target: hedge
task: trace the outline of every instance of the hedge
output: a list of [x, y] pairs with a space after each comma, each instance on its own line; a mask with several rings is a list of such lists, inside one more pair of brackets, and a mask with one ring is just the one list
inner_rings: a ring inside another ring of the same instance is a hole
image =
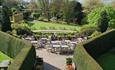
[[9, 56], [12, 58], [16, 58], [14, 57], [19, 53], [22, 48], [26, 46], [26, 42], [14, 37], [10, 35], [0, 31], [0, 51]]
[[84, 47], [91, 56], [96, 59], [97, 58], [103, 54], [114, 48], [115, 48], [115, 30], [111, 30], [107, 32], [106, 32], [99, 36], [94, 38], [94, 39], [91, 40], [84, 44]]
[[3, 32], [0, 32], [0, 51], [12, 58], [14, 59], [11, 64], [8, 68], [8, 70], [33, 70], [34, 69], [34, 65], [36, 57], [36, 54], [34, 46], [33, 48], [31, 44], [25, 41], [23, 41], [14, 37]]
[[75, 50], [74, 54], [74, 58], [73, 58], [75, 65], [77, 69], [78, 70], [103, 70], [103, 68], [99, 65], [95, 59], [107, 52], [114, 48], [115, 48], [115, 30], [111, 30], [111, 31], [106, 32], [100, 35], [99, 36], [89, 40], [89, 41], [86, 42], [78, 45]]
[[91, 54], [88, 54], [84, 47], [82, 46], [84, 45], [78, 45], [75, 50], [73, 60], [75, 64], [76, 69], [79, 70], [103, 70], [99, 64], [89, 55]]
[[30, 47], [24, 47], [21, 51], [16, 57], [13, 62], [8, 68], [8, 70], [34, 70], [34, 65], [36, 57], [36, 54], [35, 49], [36, 48], [32, 47], [28, 46]]

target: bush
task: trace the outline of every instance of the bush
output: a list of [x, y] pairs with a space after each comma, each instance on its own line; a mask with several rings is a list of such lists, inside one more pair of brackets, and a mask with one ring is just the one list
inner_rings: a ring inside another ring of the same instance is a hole
[[81, 37], [82, 35], [89, 36], [98, 29], [94, 26], [92, 25], [85, 25], [81, 27], [83, 28], [80, 29], [80, 33]]
[[101, 34], [101, 32], [96, 31], [92, 33], [90, 37], [89, 35], [89, 38], [92, 38], [97, 36]]
[[108, 20], [109, 22], [108, 16], [106, 12], [107, 11], [102, 11], [100, 15], [100, 17], [98, 21], [98, 25], [96, 26], [98, 26], [98, 30], [101, 32], [105, 32], [107, 30], [108, 26]]
[[33, 12], [32, 15], [34, 19], [38, 19], [40, 16], [40, 14], [38, 13]]
[[66, 64], [72, 64], [72, 58], [66, 58]]
[[93, 10], [92, 10], [90, 14], [89, 13], [87, 18], [89, 19], [87, 20], [89, 24], [92, 24], [97, 25], [98, 23], [98, 21], [100, 17], [101, 12], [106, 11], [109, 19], [108, 23], [109, 22], [109, 26], [112, 27], [110, 25], [114, 25], [113, 24], [115, 25], [115, 23], [111, 22], [111, 20], [112, 22], [114, 18], [115, 20], [115, 15], [114, 17], [115, 13], [115, 9], [111, 8], [113, 7], [107, 6], [103, 6], [105, 7], [100, 7]]

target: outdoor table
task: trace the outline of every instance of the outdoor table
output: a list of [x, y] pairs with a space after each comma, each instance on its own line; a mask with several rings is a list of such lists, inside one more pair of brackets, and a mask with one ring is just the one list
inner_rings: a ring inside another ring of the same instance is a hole
[[0, 70], [2, 69], [7, 70], [8, 67], [10, 63], [10, 60], [5, 60], [1, 62], [0, 65]]
[[66, 45], [61, 45], [61, 48], [68, 48], [70, 46]]
[[51, 47], [55, 48], [59, 48], [61, 46], [59, 45], [54, 45]]
[[26, 40], [32, 40], [32, 38], [31, 37], [27, 37], [27, 38], [24, 39]]
[[37, 41], [31, 41], [32, 44], [37, 44], [39, 42]]
[[60, 51], [61, 46], [59, 45], [52, 45], [52, 49], [53, 49], [55, 53], [57, 52], [61, 52]]
[[61, 41], [51, 41], [52, 44], [61, 43]]
[[71, 41], [72, 44], [77, 44], [77, 41]]

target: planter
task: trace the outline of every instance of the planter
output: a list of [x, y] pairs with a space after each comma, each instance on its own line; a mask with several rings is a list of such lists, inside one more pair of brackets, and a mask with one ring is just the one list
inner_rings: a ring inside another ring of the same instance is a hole
[[74, 70], [74, 69], [72, 65], [72, 58], [66, 58], [66, 70]]
[[66, 66], [66, 70], [74, 70], [74, 69], [72, 65], [73, 64], [67, 64]]

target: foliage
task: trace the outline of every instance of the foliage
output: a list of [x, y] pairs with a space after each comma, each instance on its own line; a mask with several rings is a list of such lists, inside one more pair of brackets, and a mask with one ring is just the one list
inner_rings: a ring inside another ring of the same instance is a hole
[[13, 63], [12, 62], [10, 66], [9, 64], [8, 70], [34, 70], [34, 66], [36, 58], [35, 48], [33, 46], [32, 47], [30, 43], [26, 43], [26, 44], [21, 50], [19, 53], [19, 55], [18, 53], [14, 60]]
[[56, 20], [61, 19], [63, 18], [62, 10], [64, 6], [64, 1], [62, 0], [52, 0], [52, 1], [50, 5], [50, 11], [52, 18], [55, 17], [58, 19]]
[[43, 14], [47, 17], [48, 21], [50, 21], [50, 13], [49, 8], [50, 4], [50, 0], [37, 0], [37, 4], [40, 8], [41, 9]]
[[[72, 30], [78, 31], [80, 28], [80, 26], [76, 26], [64, 24], [61, 24], [49, 22], [40, 22], [40, 21], [37, 23], [30, 23], [30, 25], [32, 24], [34, 25], [30, 26], [31, 29], [32, 30], [45, 30], [43, 29], [50, 30], [70, 30], [74, 31]], [[47, 26], [47, 27], [46, 28], [46, 26]]]
[[[83, 18], [83, 14], [82, 10], [83, 10], [81, 3], [76, 1], [72, 1], [66, 0], [65, 3], [65, 7], [63, 9], [63, 16], [66, 22], [68, 23], [72, 22], [77, 23], [81, 25], [81, 22]], [[70, 12], [70, 10], [71, 10], [71, 11]]]
[[8, 56], [0, 51], [0, 62], [2, 62], [4, 60], [14, 60]]
[[24, 21], [25, 20], [29, 20], [30, 17], [29, 17], [31, 14], [32, 13], [28, 11], [24, 11], [23, 14]]
[[3, 8], [1, 10], [1, 15], [2, 13], [1, 18], [2, 18], [1, 21], [2, 25], [1, 23], [2, 27], [2, 31], [6, 32], [7, 31], [11, 31], [12, 29], [11, 28], [10, 15], [10, 11], [8, 7], [4, 5], [3, 4]]
[[89, 36], [98, 29], [93, 25], [85, 25], [83, 26], [82, 26], [80, 30], [78, 31], [80, 31], [80, 35], [82, 36], [86, 35], [84, 36]]
[[85, 9], [84, 9], [86, 12], [87, 13], [91, 12], [92, 10], [98, 7], [104, 6], [103, 5], [101, 1], [102, 0], [85, 0], [83, 4], [83, 5]]
[[85, 49], [83, 45], [85, 44], [81, 45], [83, 44], [79, 45], [78, 44], [76, 48], [75, 49], [75, 50], [73, 58], [74, 63], [77, 70], [103, 70], [99, 64], [89, 55], [91, 54], [88, 54], [88, 53]]
[[0, 41], [1, 39], [0, 44], [0, 51], [12, 58], [15, 58], [16, 56], [21, 50], [25, 45], [25, 42], [20, 40], [21, 39], [18, 39], [6, 33], [2, 32], [0, 32]]
[[72, 58], [66, 58], [66, 64], [72, 64]]
[[115, 51], [111, 51], [109, 52], [104, 54], [98, 58], [96, 59], [98, 63], [102, 66], [104, 70], [114, 70], [115, 69], [114, 64], [115, 66], [115, 59], [114, 61], [115, 57], [114, 53]]
[[115, 28], [115, 19], [111, 19], [113, 20], [110, 20], [109, 25], [110, 28]]
[[33, 12], [32, 15], [34, 19], [38, 19], [40, 17], [40, 13]]
[[96, 31], [92, 33], [90, 37], [89, 35], [89, 38], [93, 38], [96, 37], [102, 33], [100, 32]]
[[19, 23], [17, 29], [16, 27], [17, 35], [18, 35], [31, 34], [31, 31], [29, 26], [24, 22], [23, 21], [20, 25]]
[[[106, 53], [114, 48], [115, 48], [114, 46], [115, 44], [114, 45], [115, 34], [115, 30], [111, 30], [111, 31], [104, 33], [101, 35], [95, 38], [88, 40], [86, 43], [80, 44], [76, 47], [74, 54], [74, 58], [73, 58], [75, 65], [77, 69], [78, 70], [103, 70], [104, 69], [105, 70], [105, 68], [102, 67], [98, 64], [100, 63], [96, 63], [99, 61], [95, 61], [95, 59]], [[107, 64], [106, 62], [105, 64]]]
[[98, 30], [101, 32], [105, 32], [107, 30], [108, 26], [108, 20], [109, 22], [108, 16], [106, 12], [107, 11], [102, 11], [100, 15], [100, 17], [98, 21], [98, 25], [96, 26], [98, 26]]
[[102, 11], [106, 11], [108, 16], [109, 22], [109, 27], [113, 26], [112, 27], [114, 26], [114, 22], [112, 22], [115, 18], [114, 14], [115, 16], [115, 11], [112, 7], [108, 6], [104, 6], [106, 7], [100, 7], [93, 10], [92, 10], [90, 14], [88, 14], [88, 22], [89, 24], [93, 24], [97, 25], [98, 23], [98, 21], [100, 17], [100, 15]]
[[15, 14], [17, 13], [17, 9], [15, 8], [11, 8], [12, 13]]

